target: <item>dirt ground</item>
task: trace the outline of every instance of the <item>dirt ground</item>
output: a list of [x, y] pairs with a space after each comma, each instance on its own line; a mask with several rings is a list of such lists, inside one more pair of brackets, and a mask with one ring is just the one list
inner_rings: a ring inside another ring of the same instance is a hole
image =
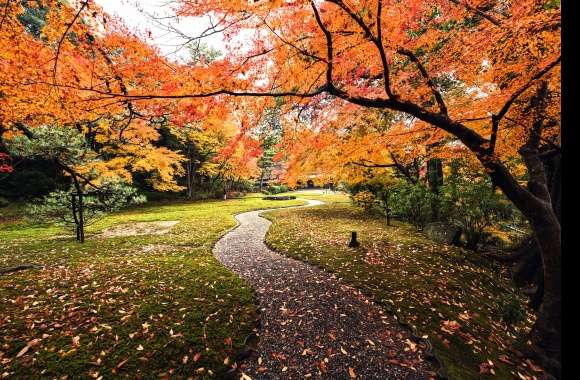
[[140, 222], [117, 225], [104, 230], [101, 236], [105, 238], [128, 236], [145, 235], [158, 235], [167, 233], [171, 228], [180, 221], [156, 221], [154, 222]]

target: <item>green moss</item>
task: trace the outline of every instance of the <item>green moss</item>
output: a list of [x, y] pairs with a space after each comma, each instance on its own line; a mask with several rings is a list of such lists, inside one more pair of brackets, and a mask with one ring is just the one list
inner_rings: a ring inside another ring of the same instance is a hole
[[[109, 216], [87, 229], [88, 237], [86, 244], [77, 244], [71, 236], [54, 237], [67, 232], [55, 226], [36, 226], [8, 223], [0, 225], [0, 267], [26, 263], [37, 263], [45, 266], [45, 270], [29, 270], [0, 277], [0, 373], [10, 372], [16, 378], [56, 378], [68, 374], [80, 378], [96, 377], [111, 378], [158, 378], [164, 374], [173, 378], [216, 378], [229, 368], [224, 362], [228, 357], [229, 362], [242, 347], [244, 339], [253, 330], [255, 317], [254, 295], [249, 285], [224, 267], [211, 255], [212, 246], [224, 232], [235, 226], [234, 214], [250, 210], [301, 204], [302, 201], [265, 201], [258, 197], [233, 200], [155, 205], [148, 205]], [[167, 234], [108, 238], [99, 237], [99, 233], [111, 226], [126, 223], [175, 219], [179, 221]], [[16, 357], [27, 344], [33, 346], [20, 356]]]

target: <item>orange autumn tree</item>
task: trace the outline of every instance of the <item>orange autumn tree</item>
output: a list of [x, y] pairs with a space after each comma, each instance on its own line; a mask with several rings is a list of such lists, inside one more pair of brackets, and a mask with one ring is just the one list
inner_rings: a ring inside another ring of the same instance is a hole
[[[209, 110], [203, 119], [180, 126], [176, 125], [171, 128], [172, 132], [184, 145], [184, 155], [187, 159], [186, 168], [188, 175], [188, 191], [191, 197], [193, 189], [195, 176], [203, 176], [209, 178], [214, 185], [221, 185], [226, 194], [236, 183], [255, 180], [258, 174], [257, 158], [261, 151], [259, 141], [253, 137], [248, 129], [244, 127], [244, 122], [235, 119], [231, 105], [222, 103]], [[223, 117], [225, 114], [231, 115], [227, 118]]]
[[[368, 108], [387, 109], [404, 113], [416, 118], [412, 128], [431, 126], [460, 141], [483, 165], [496, 185], [507, 195], [529, 220], [541, 250], [544, 269], [544, 300], [531, 336], [536, 352], [545, 365], [558, 372], [560, 356], [561, 246], [560, 222], [554, 210], [542, 158], [547, 140], [552, 149], [559, 149], [553, 138], [559, 134], [560, 2], [531, 0], [518, 2], [445, 0], [423, 1], [352, 0], [247, 2], [233, 1], [193, 1], [181, 0], [180, 15], [216, 14], [223, 27], [231, 26], [232, 33], [243, 30], [253, 30], [250, 52], [242, 55], [230, 53], [231, 69], [225, 72], [219, 87], [197, 91], [195, 96], [223, 93], [250, 96], [291, 96], [297, 99], [336, 99]], [[519, 184], [503, 161], [509, 153], [521, 156], [528, 169], [529, 181], [527, 185]], [[237, 80], [236, 74], [243, 72], [243, 80]]]
[[[284, 178], [290, 185], [294, 185], [299, 181], [304, 182], [308, 176], [316, 175], [319, 184], [343, 182], [354, 184], [363, 182], [374, 176], [393, 171], [411, 183], [416, 183], [419, 179], [420, 170], [429, 158], [454, 158], [466, 153], [450, 139], [444, 138], [431, 127], [415, 127], [411, 120], [403, 115], [382, 110], [362, 108], [355, 105], [335, 102], [324, 107], [334, 109], [332, 113], [324, 112], [318, 113], [314, 110], [306, 111], [303, 107], [302, 112], [311, 112], [309, 124], [297, 123], [291, 120], [287, 121], [283, 153], [282, 157], [288, 162]], [[319, 154], [322, 150], [326, 154]]]
[[[141, 72], [130, 77], [123, 77], [122, 73], [159, 65], [161, 61], [155, 51], [118, 24], [111, 33], [105, 27], [109, 18], [90, 2], [79, 2], [76, 8], [57, 1], [23, 2], [7, 2], [4, 8], [0, 33], [0, 42], [3, 48], [0, 54], [0, 64], [3, 68], [0, 74], [0, 131], [6, 139], [23, 132], [31, 137], [35, 128], [42, 125], [66, 126], [81, 131], [91, 148], [97, 150], [102, 159], [80, 167], [64, 167], [63, 162], [56, 161], [66, 172], [87, 179], [90, 173], [98, 173], [100, 180], [90, 182], [94, 184], [109, 177], [121, 178], [130, 184], [134, 172], [147, 173], [151, 186], [160, 191], [179, 190], [174, 178], [182, 172], [179, 154], [154, 144], [160, 138], [157, 128], [167, 117], [167, 113], [149, 105], [123, 101], [119, 102], [104, 98], [87, 100], [74, 86], [86, 82], [95, 89], [127, 91], [133, 86], [148, 86], [152, 89], [159, 89], [159, 82]], [[144, 66], [145, 61], [152, 66]]]
[[[224, 29], [232, 48], [224, 58], [204, 67], [180, 65], [169, 70], [160, 58], [137, 66], [126, 62], [113, 63], [122, 77], [135, 79], [125, 88], [112, 79], [110, 87], [93, 85], [89, 76], [60, 78], [62, 82], [52, 83], [52, 88], [69, 89], [89, 105], [104, 102], [125, 105], [155, 100], [161, 105], [193, 99], [228, 95], [251, 97], [287, 97], [293, 100], [286, 108], [314, 103], [321, 106], [344, 103], [370, 109], [388, 110], [407, 115], [412, 120], [397, 127], [420, 130], [433, 128], [432, 142], [457, 139], [483, 166], [494, 182], [529, 220], [540, 248], [544, 271], [544, 299], [531, 335], [535, 352], [547, 367], [559, 372], [561, 332], [561, 224], [554, 208], [543, 157], [559, 153], [560, 35], [560, 9], [558, 1], [527, 0], [515, 2], [479, 0], [348, 0], [295, 1], [179, 0], [176, 7], [179, 17], [210, 15], [214, 18], [214, 30]], [[515, 154], [526, 164], [529, 180], [527, 184], [520, 184], [505, 162]], [[60, 29], [66, 35], [66, 26]]]
[[369, 179], [370, 172], [367, 167], [367, 163], [389, 162], [382, 167], [394, 167], [391, 157], [394, 149], [390, 150], [384, 138], [385, 119], [383, 114], [374, 110], [370, 111], [347, 105], [338, 112], [313, 118], [309, 124], [295, 124], [290, 119], [287, 123], [282, 144], [283, 148], [279, 156], [285, 163], [286, 169], [282, 179], [291, 186], [295, 186], [298, 182], [305, 183], [312, 177], [317, 185], [345, 182], [351, 184], [359, 183]]

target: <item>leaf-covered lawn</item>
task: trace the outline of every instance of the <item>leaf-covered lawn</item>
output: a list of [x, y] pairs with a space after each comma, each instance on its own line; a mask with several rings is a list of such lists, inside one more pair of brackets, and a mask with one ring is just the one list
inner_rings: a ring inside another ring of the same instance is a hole
[[[67, 374], [71, 378], [189, 378], [214, 378], [227, 370], [255, 323], [254, 295], [248, 284], [223, 267], [211, 254], [212, 246], [224, 232], [235, 225], [233, 214], [255, 209], [301, 204], [301, 201], [265, 201], [258, 197], [235, 200], [188, 203], [142, 207], [107, 217], [87, 230], [87, 242], [83, 245], [76, 243], [72, 237], [62, 237], [64, 231], [54, 226], [30, 226], [22, 222], [0, 224], [0, 268], [25, 263], [43, 264], [44, 270], [29, 270], [0, 276], [0, 378], [59, 378]], [[162, 220], [180, 221], [167, 234], [108, 238], [97, 235], [108, 227], [125, 223]]]
[[[437, 354], [452, 379], [478, 379], [489, 376], [500, 378], [541, 377], [533, 363], [522, 362], [507, 348], [514, 339], [523, 338], [533, 322], [533, 316], [526, 311], [526, 321], [510, 327], [501, 320], [502, 305], [509, 300], [524, 304], [524, 300], [510, 284], [508, 274], [495, 264], [479, 258], [477, 254], [432, 242], [406, 224], [397, 221], [390, 228], [382, 217], [370, 215], [348, 204], [334, 196], [330, 204], [306, 209], [278, 210], [267, 215], [274, 222], [266, 238], [268, 245], [277, 251], [321, 267], [336, 274], [348, 282], [385, 303], [390, 303], [433, 342]], [[361, 247], [355, 249], [347, 247], [351, 231], [357, 231]], [[518, 366], [507, 364], [518, 361]]]

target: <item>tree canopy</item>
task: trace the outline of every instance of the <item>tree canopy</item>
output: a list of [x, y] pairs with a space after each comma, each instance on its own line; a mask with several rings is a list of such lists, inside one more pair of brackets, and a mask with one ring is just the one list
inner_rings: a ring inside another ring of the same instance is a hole
[[[140, 34], [128, 29], [121, 21], [110, 17], [92, 0], [65, 2], [57, 0], [5, 1], [0, 15], [0, 131], [4, 141], [18, 140], [22, 134], [33, 138], [48, 125], [78, 131], [94, 158], [90, 163], [58, 160], [66, 172], [96, 181], [115, 176], [131, 183], [141, 174], [156, 191], [176, 191], [184, 188], [176, 180], [190, 170], [194, 159], [201, 174], [216, 177], [226, 183], [243, 179], [256, 180], [277, 161], [283, 181], [292, 185], [314, 177], [320, 182], [357, 181], [395, 167], [412, 179], [409, 167], [433, 158], [463, 157], [489, 175], [493, 187], [500, 189], [529, 220], [542, 253], [545, 298], [531, 339], [546, 365], [558, 369], [560, 356], [561, 245], [559, 213], [547, 159], [560, 155], [560, 103], [561, 21], [560, 0], [505, 1], [501, 0], [296, 0], [254, 1], [176, 0], [173, 5], [174, 18], [211, 17], [211, 24], [204, 34], [222, 33], [228, 49], [222, 53], [200, 42], [200, 36], [189, 36], [190, 60], [178, 61], [165, 57]], [[183, 146], [174, 151], [163, 144], [161, 131], [168, 128]], [[274, 119], [280, 134], [264, 143], [264, 119]], [[0, 152], [0, 173], [13, 170], [9, 159]], [[187, 150], [195, 145], [197, 157]]]

